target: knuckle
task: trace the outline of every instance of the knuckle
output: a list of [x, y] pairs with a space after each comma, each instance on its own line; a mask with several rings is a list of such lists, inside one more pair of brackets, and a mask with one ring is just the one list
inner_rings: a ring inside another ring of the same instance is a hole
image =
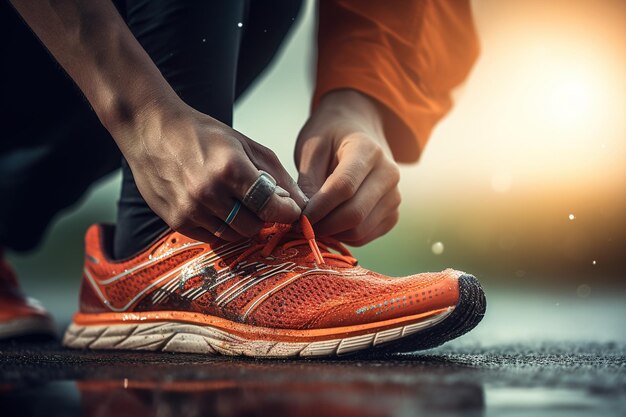
[[370, 161], [375, 161], [384, 156], [385, 154], [381, 145], [378, 144], [371, 135], [362, 132], [358, 132], [349, 137], [357, 143], [359, 148], [362, 152], [366, 159]]
[[274, 165], [278, 166], [280, 163], [279, 159], [275, 152], [267, 148], [265, 148], [265, 152], [264, 155], [266, 159]]
[[362, 131], [355, 131], [345, 136], [346, 141], [351, 144], [359, 146], [359, 148], [364, 149], [372, 149], [376, 147], [376, 145], [373, 141], [370, 134]]
[[394, 164], [390, 162], [390, 166], [388, 170], [388, 176], [390, 180], [394, 187], [395, 186], [400, 182], [400, 171], [398, 167]]
[[367, 228], [363, 226], [365, 225], [360, 225], [349, 232], [349, 239], [353, 241], [360, 241], [364, 239], [364, 238], [367, 234]]
[[256, 153], [263, 156], [273, 153], [270, 148], [267, 147], [255, 141], [252, 147], [255, 153]]
[[400, 205], [402, 201], [402, 197], [400, 192], [397, 189], [393, 194], [391, 198], [392, 202], [392, 206], [397, 210], [397, 209]]
[[350, 225], [352, 228], [363, 227], [362, 224], [366, 217], [366, 214], [364, 210], [358, 207], [354, 207], [347, 211], [346, 216], [346, 224]]
[[335, 192], [342, 197], [347, 198], [355, 194], [358, 188], [356, 179], [354, 175], [346, 173], [338, 178], [335, 183]]
[[247, 189], [250, 186], [249, 181], [245, 175], [244, 163], [237, 157], [233, 156], [226, 161], [225, 160], [218, 169], [216, 181], [221, 187], [239, 191]]
[[257, 155], [264, 160], [272, 165], [280, 165], [279, 159], [277, 155], [270, 149], [260, 144], [256, 144], [254, 150]]
[[237, 158], [233, 155], [225, 158], [221, 164], [218, 169], [218, 173], [222, 181], [231, 181], [237, 178], [240, 171], [240, 164]]
[[372, 150], [371, 151], [372, 158], [375, 160], [378, 160], [384, 157], [386, 155], [385, 154], [382, 147], [380, 146], [374, 146]]
[[191, 200], [195, 202], [202, 202], [210, 196], [212, 192], [213, 184], [209, 181], [204, 181], [200, 182], [196, 182], [188, 187], [188, 193]]

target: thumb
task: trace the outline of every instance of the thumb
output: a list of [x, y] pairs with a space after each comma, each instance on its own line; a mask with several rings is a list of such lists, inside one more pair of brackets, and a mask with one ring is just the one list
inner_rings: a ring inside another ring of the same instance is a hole
[[316, 178], [316, 176], [311, 173], [299, 172], [298, 183], [299, 187], [309, 199], [318, 192], [321, 187], [323, 183], [323, 179], [320, 180]]
[[329, 144], [329, 140], [321, 136], [313, 135], [315, 136], [307, 135], [305, 136], [301, 133], [298, 139], [294, 155], [295, 163], [298, 170], [298, 184], [301, 190], [310, 198], [317, 193], [323, 184], [327, 176], [331, 150]]
[[[309, 198], [313, 198], [318, 193], [325, 181], [325, 177], [318, 171], [313, 171], [307, 172], [299, 172], [298, 183], [300, 188]], [[308, 205], [303, 209], [303, 213], [315, 222], [319, 219], [316, 213], [316, 210]]]
[[[320, 190], [326, 179], [329, 168], [329, 160], [330, 148], [327, 141], [320, 137], [313, 137], [312, 139], [304, 141], [299, 138], [295, 154], [295, 160], [299, 175], [298, 178], [298, 186], [308, 198], [312, 198]], [[305, 214], [310, 215], [311, 213], [305, 210]]]

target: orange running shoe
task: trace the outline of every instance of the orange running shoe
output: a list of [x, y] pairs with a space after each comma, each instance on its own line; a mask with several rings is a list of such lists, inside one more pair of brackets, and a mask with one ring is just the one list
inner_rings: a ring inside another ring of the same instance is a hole
[[74, 348], [109, 349], [127, 349], [266, 357], [325, 356], [354, 352], [384, 346], [395, 352], [431, 348], [463, 334], [477, 325], [485, 311], [485, 299], [481, 287], [473, 276], [449, 269], [439, 273], [426, 273], [400, 278], [387, 277], [360, 267], [347, 249], [336, 241], [326, 238], [316, 240], [309, 221], [303, 215], [300, 232], [290, 225], [275, 225], [263, 229], [255, 239], [228, 243], [217, 239], [210, 243], [199, 242], [171, 230], [150, 247], [131, 259], [114, 261], [109, 258], [113, 227], [93, 225], [86, 234], [86, 257], [80, 297], [80, 307], [65, 335], [64, 345]]
[[47, 311], [34, 299], [25, 297], [20, 289], [16, 276], [13, 270], [3, 257], [2, 251], [0, 248], [0, 340], [4, 340], [12, 338], [28, 336], [52, 336], [56, 335], [56, 331], [54, 323]]

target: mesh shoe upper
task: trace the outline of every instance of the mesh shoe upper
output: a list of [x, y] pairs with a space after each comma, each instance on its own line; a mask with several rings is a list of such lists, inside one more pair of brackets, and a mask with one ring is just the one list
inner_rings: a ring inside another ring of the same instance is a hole
[[274, 225], [266, 228], [254, 239], [228, 243], [218, 240], [206, 243], [196, 241], [171, 231], [133, 259], [113, 261], [106, 256], [107, 238], [101, 226], [92, 226], [86, 234], [86, 255], [81, 297], [81, 313], [158, 311], [182, 311], [214, 316], [262, 327], [288, 329], [314, 329], [362, 324], [419, 314], [456, 305], [458, 298], [458, 271], [448, 270], [438, 273], [428, 273], [399, 278], [387, 277], [360, 267], [347, 249], [331, 239], [316, 239], [308, 222], [304, 220], [299, 230], [292, 226]]

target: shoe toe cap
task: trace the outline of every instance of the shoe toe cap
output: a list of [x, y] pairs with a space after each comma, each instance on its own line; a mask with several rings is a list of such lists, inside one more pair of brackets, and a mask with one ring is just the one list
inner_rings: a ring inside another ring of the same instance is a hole
[[413, 275], [401, 278], [389, 278], [392, 283], [386, 290], [376, 297], [357, 297], [320, 314], [309, 326], [311, 328], [322, 328], [363, 324], [429, 313], [455, 306], [459, 300], [459, 278], [464, 272], [448, 269], [438, 273], [426, 273]]

